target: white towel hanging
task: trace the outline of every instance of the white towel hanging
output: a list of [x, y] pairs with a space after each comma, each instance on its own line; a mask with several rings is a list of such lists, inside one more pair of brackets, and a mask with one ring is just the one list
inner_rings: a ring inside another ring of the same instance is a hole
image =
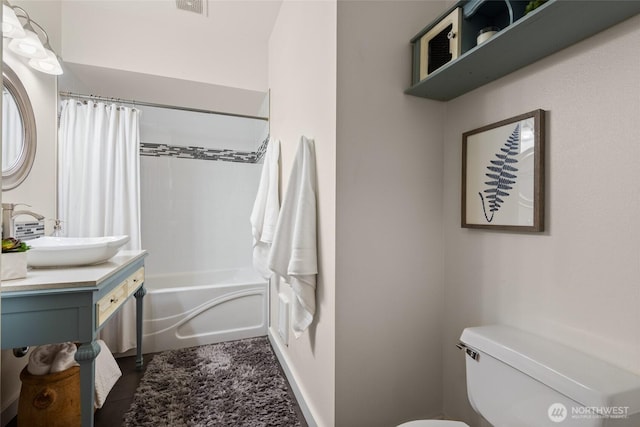
[[104, 341], [100, 340], [95, 341], [100, 345], [100, 352], [96, 358], [95, 363], [95, 387], [94, 404], [95, 408], [101, 408], [106, 400], [109, 393], [115, 384], [122, 375], [122, 373], [114, 357]]
[[251, 215], [250, 220], [252, 226], [253, 242], [253, 264], [256, 270], [264, 277], [268, 279], [272, 274], [268, 267], [268, 258], [278, 218], [279, 210], [279, 171], [280, 141], [270, 139], [267, 145], [262, 172], [257, 194]]
[[296, 339], [310, 326], [315, 313], [315, 296], [317, 268], [316, 192], [316, 172], [314, 142], [303, 136], [300, 141], [281, 209], [269, 258], [269, 268], [291, 285], [294, 295], [292, 306], [292, 328]]

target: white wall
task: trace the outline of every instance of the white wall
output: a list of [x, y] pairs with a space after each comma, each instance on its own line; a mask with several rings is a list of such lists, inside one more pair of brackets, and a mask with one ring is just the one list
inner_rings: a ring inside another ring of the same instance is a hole
[[[495, 323], [510, 324], [567, 344], [640, 374], [640, 290], [638, 286], [640, 247], [640, 146], [638, 142], [637, 123], [640, 116], [640, 58], [632, 53], [640, 43], [639, 16], [484, 87], [447, 103], [444, 152], [445, 305], [444, 310], [444, 408], [446, 414], [475, 426], [480, 424], [468, 403], [465, 386], [464, 357], [454, 346], [462, 330], [466, 326]], [[461, 133], [538, 108], [548, 110], [547, 138], [546, 231], [541, 234], [494, 232], [459, 228]]]
[[[283, 3], [269, 42], [269, 86], [271, 90], [271, 135], [281, 140], [281, 196], [285, 191], [298, 143], [302, 135], [315, 140], [318, 184], [318, 251], [319, 258], [316, 300], [317, 308], [315, 320], [306, 333], [297, 340], [291, 337], [287, 348], [279, 345], [318, 425], [328, 427], [334, 425], [334, 355], [335, 317], [335, 252], [336, 134], [336, 0], [328, 1], [287, 1]], [[277, 319], [277, 301], [278, 287], [271, 284], [272, 332], [276, 335], [274, 319]], [[288, 286], [283, 284], [279, 289], [286, 293]]]
[[62, 13], [63, 57], [66, 61], [97, 66], [164, 76], [232, 87], [263, 91], [267, 90], [267, 40], [279, 8], [279, 1], [209, 1], [209, 14], [205, 16], [177, 9], [174, 0], [139, 1], [97, 1], [62, 1]]
[[410, 84], [411, 56], [408, 40], [445, 9], [442, 2], [386, 1], [338, 2], [337, 162], [336, 301], [336, 427], [386, 427], [413, 419], [440, 416], [442, 408], [442, 368], [441, 337], [443, 308], [442, 157], [443, 105], [438, 102], [407, 96], [403, 92]]
[[249, 218], [257, 190], [261, 169], [259, 164], [254, 164], [161, 157], [141, 156], [141, 197], [142, 239], [143, 247], [149, 251], [149, 256], [145, 261], [147, 274], [152, 275], [247, 268], [252, 266], [252, 239]]
[[161, 108], [140, 106], [136, 108], [141, 109], [140, 124], [140, 137], [142, 143], [157, 143], [181, 146], [194, 146], [213, 149], [226, 149], [240, 151], [256, 151], [268, 134], [268, 121], [247, 118]]
[[280, 5], [280, 0], [256, 1], [235, 1], [223, 0], [209, 1], [208, 16], [178, 10], [174, 0], [154, 0], [116, 1], [108, 0], [76, 1], [62, 0], [61, 4], [62, 46], [65, 73], [60, 79], [60, 90], [94, 95], [249, 115], [259, 115], [267, 89], [267, 46], [268, 38]]
[[99, 95], [108, 97], [185, 107], [254, 116], [268, 116], [268, 109], [264, 110], [263, 106], [266, 95], [265, 91], [258, 91], [231, 87], [163, 76], [164, 69], [153, 70], [159, 74], [151, 74], [70, 62], [66, 59], [63, 66], [65, 72], [59, 79], [59, 90], [74, 93]]

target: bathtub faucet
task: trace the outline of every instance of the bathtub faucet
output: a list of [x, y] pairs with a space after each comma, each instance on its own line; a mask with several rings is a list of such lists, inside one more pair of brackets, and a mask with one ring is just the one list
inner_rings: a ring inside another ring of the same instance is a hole
[[12, 237], [14, 229], [14, 220], [16, 216], [23, 215], [28, 215], [34, 218], [39, 221], [44, 220], [44, 216], [31, 211], [26, 210], [14, 211], [15, 207], [21, 205], [31, 207], [30, 205], [22, 204], [2, 203], [2, 239]]

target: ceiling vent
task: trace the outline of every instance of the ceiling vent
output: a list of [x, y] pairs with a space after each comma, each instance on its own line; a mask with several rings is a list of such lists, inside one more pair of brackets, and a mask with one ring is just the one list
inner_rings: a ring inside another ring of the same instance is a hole
[[203, 15], [207, 16], [207, 0], [176, 0], [177, 8], [183, 10], [192, 12]]

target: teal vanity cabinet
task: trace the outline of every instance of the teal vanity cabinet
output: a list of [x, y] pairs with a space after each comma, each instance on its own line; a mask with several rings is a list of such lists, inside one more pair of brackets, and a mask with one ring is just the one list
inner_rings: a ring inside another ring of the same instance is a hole
[[[416, 96], [445, 101], [455, 98], [593, 35], [640, 13], [640, 1], [600, 0], [549, 0], [530, 12], [524, 13], [529, 1], [515, 0], [464, 0], [458, 2], [450, 9], [418, 33], [411, 41], [413, 56], [412, 83], [405, 93]], [[448, 55], [454, 50], [453, 57], [443, 59], [437, 69], [425, 71], [425, 56], [430, 54], [424, 45], [425, 37], [430, 37], [430, 31], [443, 28], [440, 52]], [[500, 30], [494, 36], [477, 45], [478, 32], [488, 26], [497, 26]], [[457, 32], [443, 25], [442, 21], [456, 18]], [[458, 15], [452, 18], [451, 14], [458, 10]]]
[[83, 427], [93, 427], [94, 388], [95, 384], [95, 359], [101, 348], [96, 342], [97, 333], [111, 316], [121, 309], [124, 303], [132, 297], [136, 297], [136, 325], [137, 343], [136, 366], [142, 369], [142, 302], [145, 294], [144, 281], [144, 259], [148, 253], [143, 251], [122, 251], [105, 263], [89, 266], [68, 268], [30, 269], [27, 278], [3, 282], [0, 295], [2, 304], [1, 317], [1, 348], [6, 349], [72, 341], [80, 344], [75, 359], [80, 365], [81, 414]]

